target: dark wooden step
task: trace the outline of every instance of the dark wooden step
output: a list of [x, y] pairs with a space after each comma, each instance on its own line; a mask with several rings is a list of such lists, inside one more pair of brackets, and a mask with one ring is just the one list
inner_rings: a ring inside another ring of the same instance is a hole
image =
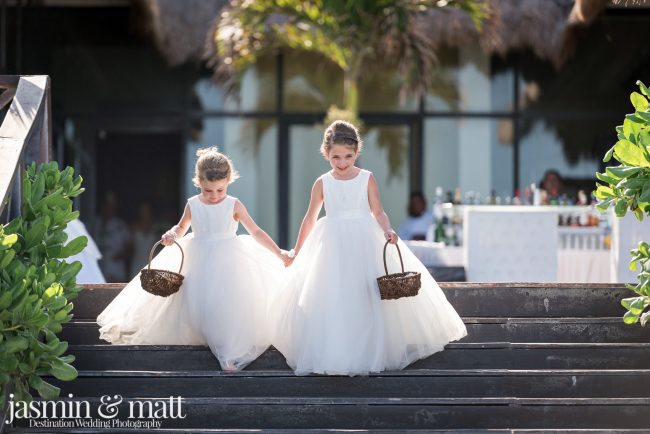
[[[186, 418], [164, 419], [163, 428], [297, 429], [414, 429], [485, 429], [524, 428], [537, 429], [558, 428], [640, 429], [650, 426], [650, 398], [592, 398], [582, 399], [570, 398], [405, 398], [401, 399], [379, 398], [216, 398], [191, 398], [183, 399], [180, 410]], [[131, 400], [126, 399], [118, 407], [118, 419], [127, 417]], [[91, 414], [95, 412], [99, 401], [90, 402]], [[21, 424], [28, 423], [21, 419]]]
[[[462, 317], [534, 317], [538, 318], [549, 317], [620, 317], [625, 313], [620, 304], [620, 299], [631, 296], [632, 292], [618, 284], [523, 284], [501, 283], [441, 283], [440, 285], [449, 300]], [[107, 284], [105, 285], [82, 285], [86, 288], [74, 302], [75, 306], [74, 312], [76, 319], [95, 319], [98, 315], [119, 292], [125, 284]]]
[[640, 398], [647, 397], [650, 386], [650, 370], [624, 370], [614, 371], [576, 370], [572, 371], [536, 370], [521, 371], [507, 370], [411, 370], [406, 372], [384, 373], [360, 377], [326, 376], [297, 376], [285, 371], [247, 371], [236, 373], [217, 371], [182, 371], [160, 372], [126, 371], [81, 371], [74, 382], [62, 382], [50, 377], [48, 381], [61, 388], [61, 396], [73, 395], [77, 397], [111, 395], [117, 392], [124, 397], [164, 397], [171, 396], [198, 397], [322, 397], [339, 397], [428, 398], [475, 397], [574, 398]]
[[[638, 324], [632, 326], [624, 324], [621, 318], [464, 318], [469, 334], [460, 342], [506, 342], [529, 343], [554, 342], [621, 343], [630, 342], [650, 342], [650, 327], [642, 327]], [[99, 339], [99, 327], [94, 321], [84, 320], [73, 320], [64, 325], [60, 338], [71, 344], [101, 344], [106, 342]]]
[[[402, 433], [417, 434], [605, 434], [648, 434], [648, 429], [516, 429], [402, 429], [398, 431], [390, 429], [355, 429], [354, 433], [371, 433], [394, 434]], [[349, 433], [350, 429], [257, 429], [253, 430], [247, 429], [194, 428], [158, 429], [146, 429], [140, 428], [132, 430], [126, 429], [109, 429], [100, 431], [104, 433], [113, 433], [136, 432], [140, 434], [152, 434], [169, 433], [180, 434], [213, 433], [223, 434], [228, 433], [237, 434], [241, 433], [274, 434], [296, 433], [305, 434], [340, 433]], [[60, 430], [53, 428], [26, 428], [18, 427], [9, 429], [8, 433], [55, 433], [78, 434], [96, 434], [98, 430], [91, 428], [67, 428]]]
[[[605, 343], [587, 344], [564, 343], [552, 344], [546, 343], [534, 344], [500, 343], [478, 344], [453, 343], [448, 345], [447, 349], [410, 365], [410, 369], [646, 369], [650, 368], [650, 344], [640, 343], [614, 344]], [[71, 345], [68, 352], [76, 356], [75, 366], [81, 370], [213, 370], [218, 369], [217, 360], [206, 347], [194, 346], [169, 346]], [[283, 357], [277, 350], [270, 348], [249, 366], [249, 370], [289, 370]]]

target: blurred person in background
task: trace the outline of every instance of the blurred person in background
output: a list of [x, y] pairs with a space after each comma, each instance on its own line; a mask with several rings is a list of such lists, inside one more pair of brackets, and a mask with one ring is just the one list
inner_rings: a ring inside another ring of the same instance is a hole
[[432, 224], [432, 215], [431, 211], [427, 209], [426, 199], [421, 191], [413, 191], [411, 193], [407, 209], [408, 215], [407, 220], [399, 227], [398, 234], [402, 240], [425, 240], [427, 232]]

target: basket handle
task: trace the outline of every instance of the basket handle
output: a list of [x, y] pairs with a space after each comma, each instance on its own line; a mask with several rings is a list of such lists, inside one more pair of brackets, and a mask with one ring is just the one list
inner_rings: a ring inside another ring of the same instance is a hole
[[[383, 259], [386, 276], [388, 274], [386, 259], [386, 250], [389, 244], [390, 244], [390, 240], [387, 240], [384, 246], [383, 253]], [[404, 267], [401, 252], [398, 244], [394, 244], [397, 249], [400, 261], [402, 273], [404, 273]]]
[[[151, 263], [153, 255], [154, 252], [156, 247], [162, 243], [163, 242], [159, 240], [159, 241], [155, 243], [150, 251], [149, 258], [149, 260], [147, 268], [149, 271], [151, 268]], [[172, 241], [178, 246], [181, 252], [181, 264], [179, 269], [179, 273], [181, 272], [184, 261], [184, 252], [180, 245], [176, 241]]]

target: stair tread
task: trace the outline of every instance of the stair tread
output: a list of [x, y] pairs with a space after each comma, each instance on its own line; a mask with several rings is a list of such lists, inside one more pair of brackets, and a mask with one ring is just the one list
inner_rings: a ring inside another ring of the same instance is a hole
[[[525, 398], [513, 396], [504, 397], [375, 397], [305, 397], [268, 396], [270, 397], [182, 397], [182, 403], [192, 405], [315, 405], [444, 405], [461, 405], [465, 406], [478, 405], [524, 405], [537, 406], [541, 405], [550, 406], [581, 406], [588, 405], [593, 406], [604, 405], [609, 406], [624, 405], [650, 406], [650, 398], [644, 397], [605, 397], [565, 398], [546, 397]], [[132, 401], [141, 399], [162, 400], [175, 400], [180, 397], [169, 397], [141, 396], [139, 397], [122, 397], [123, 401]], [[83, 398], [90, 402], [100, 402], [101, 398], [91, 396]]]
[[[650, 349], [650, 343], [642, 342], [613, 343], [567, 342], [546, 342], [540, 343], [498, 342], [476, 343], [453, 342], [446, 345], [445, 349], [493, 349], [506, 348], [537, 349], [552, 348], [556, 349], [573, 348], [595, 348], [600, 349], [619, 348]], [[156, 344], [148, 345], [140, 345], [86, 344], [71, 344], [68, 349], [82, 351], [86, 350], [119, 351], [129, 350], [154, 351], [185, 350], [183, 351], [209, 351], [208, 346], [194, 345], [160, 345]]]
[[[391, 433], [433, 433], [456, 434], [574, 434], [600, 434], [604, 433], [617, 434], [639, 433], [648, 434], [648, 429], [615, 429], [611, 430], [595, 429], [487, 429], [483, 430], [471, 429], [415, 429], [373, 429], [369, 431], [361, 429], [354, 429], [354, 432]], [[152, 430], [140, 428], [129, 429], [123, 428], [110, 428], [101, 431], [109, 433], [136, 432], [143, 434], [169, 433], [182, 434], [207, 433], [253, 433], [264, 434], [303, 433], [329, 433], [344, 432], [349, 433], [351, 429], [304, 429], [300, 428], [272, 429], [234, 429], [200, 428], [173, 429], [161, 428]], [[58, 432], [50, 428], [19, 428], [10, 428], [7, 433]], [[93, 428], [66, 428], [63, 432], [71, 434], [85, 434], [98, 432]]]
[[[402, 371], [386, 371], [379, 373], [370, 373], [367, 377], [373, 378], [378, 377], [382, 378], [391, 377], [424, 377], [428, 376], [435, 377], [488, 376], [502, 376], [506, 377], [519, 376], [624, 376], [631, 375], [640, 376], [650, 375], [650, 369], [524, 369], [520, 370], [512, 369], [414, 369]], [[290, 370], [283, 371], [273, 370], [246, 370], [234, 372], [215, 370], [171, 370], [160, 371], [144, 370], [78, 370], [78, 377], [178, 377], [276, 377], [297, 378], [324, 377], [316, 374], [309, 376], [297, 376]]]

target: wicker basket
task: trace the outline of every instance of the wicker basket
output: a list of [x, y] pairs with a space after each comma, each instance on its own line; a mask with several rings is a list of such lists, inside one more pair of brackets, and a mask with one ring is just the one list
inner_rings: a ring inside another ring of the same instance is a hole
[[[183, 282], [184, 276], [178, 273], [165, 270], [151, 269], [151, 263], [153, 254], [155, 249], [162, 241], [157, 241], [150, 251], [148, 267], [141, 270], [140, 280], [142, 288], [146, 291], [154, 295], [166, 297], [177, 292]], [[180, 245], [174, 241], [181, 251], [181, 263], [179, 271], [182, 270], [184, 259], [184, 252]]]
[[396, 243], [402, 271], [401, 273], [388, 274], [386, 259], [386, 250], [389, 244], [388, 240], [384, 246], [383, 255], [384, 266], [386, 275], [376, 279], [379, 287], [382, 300], [392, 300], [404, 297], [409, 297], [417, 295], [421, 285], [421, 276], [419, 272], [404, 272], [404, 265], [399, 247]]

